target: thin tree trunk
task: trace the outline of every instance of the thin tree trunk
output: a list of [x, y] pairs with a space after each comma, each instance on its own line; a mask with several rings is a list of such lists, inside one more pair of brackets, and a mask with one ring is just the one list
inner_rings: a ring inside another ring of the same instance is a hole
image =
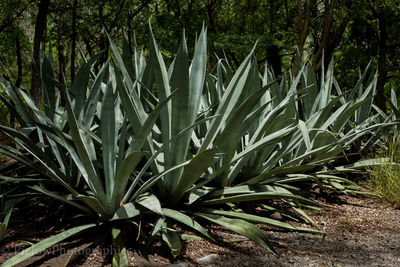
[[[217, 26], [217, 22], [215, 21], [217, 19], [216, 16], [214, 16], [215, 7], [216, 1], [212, 1], [206, 4], [207, 13], [210, 25], [211, 32], [212, 31], [215, 35], [218, 31]], [[213, 19], [215, 18], [215, 20]]]
[[59, 36], [57, 46], [58, 54], [59, 68], [58, 79], [59, 83], [63, 84], [64, 82], [64, 78], [66, 78], [66, 64], [65, 49], [63, 41], [61, 38], [61, 36]]
[[[133, 35], [133, 31], [132, 22], [135, 16], [139, 14], [143, 9], [147, 7], [152, 0], [146, 0], [142, 2], [141, 6], [140, 6], [132, 13], [131, 14], [128, 10], [128, 38], [129, 46], [131, 50], [131, 53], [133, 53], [133, 47], [132, 43]], [[156, 3], [156, 12], [154, 13], [158, 13], [157, 8], [157, 1]]]
[[185, 19], [186, 26], [187, 25], [191, 25], [191, 20], [193, 16], [193, 0], [189, 0], [188, 2], [188, 6], [187, 13]]
[[106, 62], [108, 53], [108, 48], [107, 44], [108, 44], [106, 37], [106, 27], [104, 17], [104, 13], [103, 6], [101, 3], [98, 7], [99, 16], [101, 25], [100, 34], [100, 41], [99, 45], [100, 51], [103, 51], [102, 55], [100, 57], [96, 65], [96, 69], [100, 69], [102, 65]]
[[[127, 35], [129, 47], [131, 54], [133, 54], [133, 46], [132, 41], [133, 35], [132, 20], [130, 19], [129, 18], [128, 23]], [[130, 13], [128, 10], [128, 17], [130, 17]]]
[[[23, 72], [22, 59], [21, 46], [19, 33], [17, 33], [15, 41], [16, 54], [17, 60], [18, 75], [14, 85], [18, 88], [21, 87], [22, 81]], [[15, 117], [13, 113], [14, 112], [10, 112], [10, 120], [9, 124], [12, 128], [14, 126], [15, 122]]]
[[299, 70], [300, 64], [300, 59], [302, 58], [303, 54], [304, 47], [305, 41], [308, 35], [310, 23], [311, 21], [311, 10], [312, 8], [315, 4], [316, 0], [306, 0], [304, 7], [304, 11], [303, 9], [302, 0], [298, 0], [298, 32], [299, 32], [297, 44], [298, 51], [298, 55], [294, 57], [293, 70], [294, 75], [295, 73], [296, 75]]
[[33, 50], [33, 62], [32, 67], [31, 90], [31, 94], [37, 106], [40, 106], [41, 94], [40, 68], [40, 45], [45, 39], [45, 35], [47, 26], [47, 22], [48, 8], [50, 4], [50, 0], [41, 0], [38, 5], [38, 11], [35, 24], [35, 28]]
[[21, 46], [19, 32], [16, 36], [16, 41], [15, 39], [16, 45], [16, 53], [17, 61], [18, 75], [15, 83], [15, 87], [19, 88], [21, 86], [23, 73], [22, 59]]
[[125, 2], [125, 0], [122, 0], [120, 3], [119, 9], [118, 10], [114, 17], [114, 19], [111, 24], [107, 30], [110, 34], [112, 32], [110, 31], [114, 28], [116, 21], [117, 21], [120, 14], [123, 9]]
[[86, 46], [87, 51], [90, 57], [94, 56], [93, 55], [93, 50], [89, 40], [85, 37], [83, 37], [83, 40]]
[[[64, 31], [66, 18], [67, 17], [66, 13], [61, 14], [60, 24], [56, 26], [58, 27], [57, 34], [57, 42], [58, 62], [58, 80], [60, 84], [64, 84], [64, 82], [67, 76], [66, 75], [66, 66], [67, 62], [65, 48], [65, 40], [63, 37], [65, 33]], [[63, 102], [63, 97], [62, 100]]]
[[377, 91], [375, 99], [377, 105], [382, 111], [386, 112], [386, 100], [384, 94], [384, 88], [387, 78], [388, 71], [387, 70], [387, 40], [386, 23], [385, 14], [381, 11], [378, 18], [379, 40], [378, 63], [378, 74], [379, 74], [377, 82]]
[[[322, 55], [325, 51], [325, 57], [328, 57], [327, 53], [326, 55], [326, 50], [328, 43], [332, 26], [334, 0], [326, 0], [325, 3], [325, 7], [323, 20], [322, 29], [320, 37], [316, 42], [313, 58], [312, 56], [312, 66], [313, 64], [315, 70], [318, 71], [321, 66], [322, 63], [323, 65], [322, 59]], [[326, 59], [329, 60], [329, 58]]]
[[[60, 84], [64, 84], [66, 77], [66, 59], [64, 42], [63, 42], [61, 33], [59, 32], [58, 40], [57, 41], [58, 59], [59, 67], [58, 76], [58, 80]], [[65, 98], [63, 97], [61, 97], [61, 105], [64, 106], [65, 104]]]
[[71, 83], [73, 82], [75, 75], [75, 62], [76, 54], [75, 54], [77, 38], [76, 25], [77, 7], [77, 0], [74, 0], [73, 3], [72, 23], [72, 34], [71, 39], [72, 43], [71, 50], [71, 74], [70, 72], [71, 79]]

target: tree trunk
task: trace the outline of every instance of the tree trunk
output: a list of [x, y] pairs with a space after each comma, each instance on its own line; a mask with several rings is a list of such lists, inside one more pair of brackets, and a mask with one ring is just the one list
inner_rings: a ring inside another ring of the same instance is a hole
[[100, 33], [100, 41], [99, 45], [100, 51], [102, 51], [103, 52], [100, 57], [97, 63], [96, 64], [95, 68], [100, 70], [102, 65], [106, 62], [108, 55], [108, 42], [106, 38], [106, 27], [105, 23], [103, 6], [101, 3], [98, 7], [98, 11], [101, 25]]
[[292, 68], [293, 72], [295, 75], [298, 73], [300, 66], [300, 61], [303, 55], [304, 46], [306, 38], [307, 38], [311, 20], [311, 12], [312, 8], [315, 4], [316, 0], [306, 0], [304, 7], [304, 11], [303, 9], [302, 0], [298, 0], [298, 39], [297, 43], [298, 55], [294, 57], [293, 67]]
[[379, 74], [377, 82], [377, 91], [375, 99], [377, 105], [382, 111], [386, 112], [386, 103], [385, 105], [386, 100], [384, 94], [384, 88], [387, 78], [388, 71], [387, 70], [387, 41], [386, 22], [385, 15], [383, 11], [379, 12], [378, 20], [379, 40], [378, 63], [378, 74]]
[[326, 50], [328, 45], [330, 34], [330, 33], [332, 26], [333, 14], [334, 0], [326, 0], [325, 3], [325, 7], [323, 20], [322, 29], [320, 37], [316, 42], [318, 42], [315, 46], [314, 54], [312, 58], [312, 64], [316, 72], [320, 69], [321, 65], [325, 63], [326, 62], [322, 62], [322, 55], [325, 51], [325, 56], [327, 61], [329, 61], [331, 56], [326, 54]]
[[[66, 79], [66, 59], [64, 42], [63, 42], [61, 33], [59, 31], [59, 35], [57, 40], [58, 60], [59, 65], [58, 76], [58, 81], [60, 84], [64, 84]], [[64, 106], [65, 104], [65, 98], [63, 97], [61, 97], [61, 105]]]
[[[133, 45], [132, 43], [133, 33], [132, 20], [130, 19], [129, 18], [128, 23], [127, 35], [129, 47], [131, 54], [133, 54]], [[130, 17], [130, 13], [128, 10], [128, 17]]]
[[276, 77], [280, 77], [282, 74], [282, 66], [281, 61], [280, 50], [278, 46], [276, 45], [270, 45], [267, 49], [267, 56], [266, 58], [268, 63], [271, 66], [274, 73]]
[[94, 56], [93, 55], [93, 50], [89, 40], [85, 37], [83, 37], [83, 40], [86, 46], [87, 51], [90, 57]]
[[72, 43], [71, 50], [71, 74], [70, 72], [71, 80], [71, 84], [74, 80], [75, 74], [75, 62], [76, 54], [75, 54], [77, 38], [76, 25], [77, 7], [77, 0], [74, 0], [73, 3], [72, 23], [72, 34], [71, 39]]
[[33, 50], [33, 62], [32, 67], [31, 90], [31, 94], [37, 106], [40, 106], [41, 94], [40, 68], [40, 45], [45, 39], [45, 35], [47, 26], [47, 22], [48, 8], [50, 4], [50, 0], [40, 0], [38, 7], [38, 11], [35, 24], [35, 28]]
[[[14, 85], [18, 88], [21, 87], [22, 81], [23, 72], [22, 59], [21, 46], [19, 33], [16, 34], [15, 44], [17, 61], [18, 75], [17, 77]], [[13, 112], [10, 112], [10, 120], [9, 124], [12, 128], [14, 126], [16, 119], [15, 121], [15, 116]], [[11, 104], [14, 106], [12, 103]]]
[[62, 13], [59, 24], [57, 26], [57, 38], [58, 70], [58, 81], [60, 84], [64, 84], [64, 82], [67, 76], [66, 75], [66, 67], [67, 61], [66, 57], [65, 44], [65, 38], [64, 40], [65, 33], [64, 28], [65, 30], [65, 22], [67, 17], [66, 13]]
[[17, 33], [15, 43], [16, 41], [16, 53], [17, 61], [18, 75], [15, 83], [15, 87], [19, 88], [21, 86], [23, 73], [22, 59], [21, 48], [20, 38], [19, 33]]
[[58, 79], [59, 83], [64, 84], [64, 78], [66, 78], [66, 64], [65, 49], [63, 41], [61, 38], [61, 36], [59, 36], [57, 45], [58, 55], [59, 68]]

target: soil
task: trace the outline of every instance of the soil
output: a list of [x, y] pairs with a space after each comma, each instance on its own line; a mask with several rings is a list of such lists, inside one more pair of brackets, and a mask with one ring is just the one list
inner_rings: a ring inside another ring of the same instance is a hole
[[[130, 266], [161, 266], [171, 264], [178, 266], [201, 266], [196, 261], [205, 256], [209, 256], [213, 259], [203, 266], [227, 266], [231, 267], [240, 266], [400, 266], [400, 210], [381, 202], [375, 198], [360, 196], [345, 196], [341, 195], [329, 200], [321, 198], [315, 200], [326, 206], [320, 212], [311, 212], [310, 216], [316, 223], [315, 228], [327, 232], [325, 237], [304, 233], [280, 231], [269, 227], [260, 226], [275, 246], [279, 256], [273, 254], [263, 249], [254, 243], [249, 241], [220, 244], [211, 243], [205, 240], [184, 240], [184, 253], [174, 261], [168, 255], [157, 249], [157, 243], [151, 255], [144, 255], [139, 251], [131, 249], [128, 252]], [[30, 245], [17, 240], [28, 240], [34, 242], [55, 234], [74, 224], [74, 220], [60, 219], [53, 222], [53, 218], [63, 218], [63, 214], [54, 214], [44, 208], [42, 216], [38, 216], [37, 211], [29, 207], [16, 211], [10, 222], [10, 228], [5, 238], [0, 245], [1, 249], [0, 262], [4, 261]], [[46, 253], [31, 258], [17, 266], [85, 266], [111, 266], [111, 248], [87, 243], [87, 239], [82, 238], [56, 245]], [[209, 226], [208, 231], [222, 238], [233, 238], [240, 237], [218, 227]], [[296, 224], [305, 227], [309, 227], [304, 224]], [[53, 226], [46, 230], [46, 225]]]

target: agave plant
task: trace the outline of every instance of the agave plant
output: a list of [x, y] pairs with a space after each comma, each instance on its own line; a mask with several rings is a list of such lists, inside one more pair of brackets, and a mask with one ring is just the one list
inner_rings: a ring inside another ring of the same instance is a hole
[[[0, 150], [31, 169], [34, 177], [17, 176], [1, 178], [5, 180], [29, 181], [31, 189], [68, 204], [93, 217], [95, 223], [78, 226], [36, 244], [6, 262], [4, 266], [11, 266], [72, 235], [105, 223], [110, 225], [114, 245], [121, 250], [114, 258], [116, 264], [127, 266], [127, 258], [117, 221], [124, 220], [136, 224], [139, 215], [147, 215], [145, 223], [152, 228], [151, 233], [144, 233], [149, 243], [158, 236], [169, 246], [173, 255], [177, 256], [182, 248], [179, 231], [173, 225], [178, 222], [213, 240], [199, 222], [208, 221], [245, 236], [272, 252], [276, 252], [266, 236], [255, 224], [264, 224], [295, 231], [302, 231], [323, 234], [310, 228], [303, 228], [256, 214], [254, 209], [244, 211], [240, 202], [252, 202], [267, 210], [275, 209], [269, 205], [271, 200], [284, 201], [310, 223], [313, 222], [301, 208], [317, 204], [303, 196], [299, 183], [315, 183], [340, 190], [350, 190], [353, 183], [336, 175], [341, 171], [353, 171], [363, 166], [365, 161], [349, 166], [337, 166], [333, 169], [321, 169], [321, 165], [331, 164], [346, 156], [350, 146], [369, 131], [380, 130], [389, 125], [388, 121], [374, 125], [378, 115], [371, 116], [373, 110], [372, 100], [376, 84], [376, 76], [365, 83], [365, 73], [351, 93], [342, 92], [333, 75], [333, 62], [321, 75], [319, 88], [314, 70], [306, 63], [295, 77], [284, 78], [279, 82], [267, 68], [261, 76], [253, 49], [235, 72], [231, 69], [226, 59], [219, 59], [214, 71], [208, 73], [207, 64], [206, 30], [204, 26], [198, 37], [192, 61], [189, 56], [184, 32], [177, 54], [171, 65], [167, 68], [150, 26], [150, 60], [135, 48], [132, 56], [127, 40], [123, 40], [122, 55], [114, 42], [109, 38], [113, 56], [96, 74], [91, 70], [98, 56], [84, 62], [70, 88], [54, 80], [52, 55], [41, 54], [41, 72], [43, 95], [42, 109], [38, 108], [27, 93], [0, 80], [7, 94], [0, 99], [17, 115], [21, 130], [0, 126], [1, 130], [15, 140], [17, 147], [1, 146]], [[51, 191], [46, 188], [48, 183], [61, 185], [57, 191]], [[61, 94], [66, 105], [61, 105]]]
[[[150, 44], [151, 50], [151, 60], [157, 91], [150, 98], [160, 101], [177, 90], [177, 97], [172, 99], [170, 108], [166, 106], [157, 125], [161, 132], [161, 138], [154, 140], [156, 144], [161, 143], [162, 151], [160, 159], [161, 167], [169, 166], [170, 168], [180, 161], [189, 160], [189, 164], [178, 171], [169, 173], [157, 186], [157, 195], [163, 202], [185, 214], [208, 220], [245, 235], [265, 247], [273, 250], [265, 237], [251, 222], [263, 223], [295, 230], [293, 226], [270, 219], [239, 212], [234, 207], [222, 212], [220, 207], [227, 203], [268, 199], [282, 199], [298, 203], [316, 204], [298, 195], [293, 193], [281, 186], [245, 186], [237, 185], [224, 191], [223, 187], [235, 185], [230, 172], [236, 167], [236, 163], [269, 146], [275, 147], [281, 143], [283, 139], [295, 132], [297, 126], [295, 116], [292, 121], [275, 129], [260, 137], [255, 143], [242, 145], [241, 141], [249, 137], [247, 132], [252, 120], [262, 112], [269, 113], [265, 109], [270, 101], [259, 103], [261, 99], [265, 100], [265, 95], [274, 83], [273, 80], [261, 87], [253, 49], [235, 73], [231, 72], [231, 76], [225, 88], [219, 71], [219, 79], [214, 85], [208, 82], [205, 87], [197, 82], [191, 82], [195, 79], [203, 83], [206, 77], [210, 81], [210, 74], [206, 73], [205, 56], [205, 30], [199, 36], [193, 60], [190, 66], [184, 35], [176, 57], [168, 70], [164, 62], [159, 49], [153, 37]], [[134, 69], [129, 60], [129, 51], [124, 55], [120, 56], [116, 47], [112, 45], [114, 53], [122, 73], [129, 75], [128, 69]], [[295, 100], [297, 93], [293, 88], [290, 96], [277, 106], [275, 110], [269, 115], [271, 120], [284, 110]], [[139, 74], [139, 83], [153, 89], [153, 83], [140, 82], [141, 73], [145, 76], [147, 65]], [[184, 135], [176, 134], [181, 129], [189, 129], [198, 124], [190, 133]], [[221, 97], [214, 103], [208, 102], [212, 95]], [[313, 231], [309, 229], [296, 228], [300, 231]], [[135, 77], [124, 77], [125, 81]], [[210, 208], [201, 210], [207, 204]], [[180, 141], [170, 143], [171, 139]], [[192, 212], [200, 209], [201, 213]], [[151, 95], [150, 89], [145, 93]], [[251, 231], [244, 231], [244, 229], [254, 229]], [[143, 58], [139, 62], [146, 62]], [[261, 242], [259, 236], [263, 237]]]
[[[301, 182], [318, 182], [322, 187], [351, 192], [355, 188], [355, 184], [336, 175], [338, 171], [345, 172], [354, 172], [374, 161], [360, 162], [347, 166], [335, 166], [334, 170], [321, 170], [320, 166], [332, 163], [346, 156], [351, 145], [369, 132], [389, 126], [388, 122], [375, 124], [377, 115], [371, 116], [373, 99], [376, 83], [376, 76], [365, 82], [368, 67], [354, 89], [346, 95], [342, 93], [333, 75], [333, 61], [329, 66], [326, 76], [323, 68], [320, 89], [310, 64], [305, 66], [294, 79], [278, 84], [267, 68], [264, 75], [261, 79], [252, 51], [234, 74], [221, 59], [218, 64], [216, 76], [206, 73], [206, 85], [202, 92], [195, 93], [194, 89], [189, 89], [189, 100], [201, 94], [194, 107], [199, 107], [198, 118], [215, 117], [197, 127], [189, 138], [191, 147], [182, 145], [189, 143], [184, 141], [176, 147], [171, 146], [165, 150], [164, 159], [173, 158], [177, 155], [191, 155], [194, 159], [205, 153], [201, 177], [196, 175], [192, 181], [180, 173], [172, 173], [170, 177], [165, 179], [169, 186], [180, 190], [165, 190], [161, 185], [160, 198], [172, 200], [173, 204], [184, 201], [186, 205], [182, 209], [192, 210], [205, 205], [216, 205], [216, 209], [207, 209], [207, 213], [193, 214], [217, 224], [222, 217], [206, 217], [217, 214], [224, 216], [245, 219], [252, 215], [234, 211], [221, 211], [218, 205], [235, 202], [252, 201], [275, 198], [288, 202], [293, 208], [312, 222], [299, 207], [300, 203], [314, 204], [298, 195], [301, 189], [290, 184]], [[157, 96], [167, 96], [175, 88], [188, 88], [183, 77], [174, 83], [174, 71], [179, 69], [179, 73], [193, 73], [184, 70], [188, 67], [184, 38], [175, 59], [168, 71], [162, 59], [161, 54], [153, 43], [153, 58], [152, 62], [156, 62], [156, 81], [159, 91]], [[175, 123], [184, 121], [166, 115], [161, 120], [162, 133], [170, 134]], [[193, 109], [179, 105], [178, 101], [175, 110], [180, 110], [179, 114], [191, 114]], [[222, 79], [223, 71], [228, 80], [226, 89]], [[174, 100], [170, 111], [166, 110], [164, 114], [174, 114]], [[215, 149], [214, 160], [211, 162], [211, 149]], [[186, 183], [184, 188], [179, 188], [179, 183]], [[189, 121], [181, 128], [191, 126]], [[257, 222], [264, 221], [260, 218]]]
[[[41, 69], [44, 97], [44, 111], [37, 108], [29, 95], [23, 91], [12, 87], [2, 81], [9, 98], [18, 111], [21, 129], [17, 130], [4, 126], [0, 126], [3, 132], [10, 136], [23, 150], [3, 146], [8, 155], [30, 167], [43, 176], [36, 180], [31, 178], [29, 182], [37, 182], [29, 188], [61, 201], [80, 209], [83, 212], [94, 216], [96, 224], [78, 226], [43, 241], [27, 249], [23, 254], [19, 254], [6, 262], [3, 266], [11, 266], [72, 235], [107, 221], [111, 222], [122, 219], [129, 220], [143, 213], [161, 213], [161, 207], [157, 198], [148, 192], [148, 187], [163, 176], [157, 173], [147, 180], [148, 184], [139, 184], [138, 178], [130, 181], [131, 175], [145, 154], [140, 149], [148, 135], [135, 136], [139, 146], [127, 146], [132, 139], [129, 135], [133, 130], [128, 124], [121, 106], [118, 91], [126, 90], [120, 77], [108, 61], [94, 78], [92, 89], [88, 86], [91, 67], [95, 63], [96, 57], [83, 64], [70, 90], [52, 80], [53, 71], [50, 60], [42, 54]], [[144, 125], [151, 124], [166, 101], [144, 120]], [[137, 194], [122, 206], [121, 201], [129, 187]], [[62, 186], [64, 190], [56, 191], [47, 190], [45, 183], [51, 181]], [[114, 257], [123, 267], [128, 259], [123, 250]], [[60, 97], [56, 96], [55, 85], [59, 86], [65, 98], [65, 108], [60, 105]], [[17, 181], [27, 181], [27, 177], [1, 177]], [[113, 233], [118, 230], [113, 228]]]

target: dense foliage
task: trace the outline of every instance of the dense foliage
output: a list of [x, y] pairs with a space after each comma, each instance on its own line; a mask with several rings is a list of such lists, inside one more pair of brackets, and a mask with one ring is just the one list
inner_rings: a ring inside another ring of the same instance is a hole
[[344, 90], [350, 90], [358, 78], [358, 67], [367, 65], [372, 59], [372, 69], [377, 69], [379, 74], [377, 88], [377, 104], [381, 110], [385, 111], [385, 93], [390, 94], [391, 87], [398, 92], [400, 39], [399, 38], [400, 4], [399, 0], [362, 0], [350, 1], [312, 0], [282, 1], [248, 0], [158, 0], [132, 1], [120, 0], [96, 1], [64, 0], [5, 0], [0, 3], [0, 75], [9, 80], [16, 86], [30, 90], [37, 103], [40, 92], [40, 80], [37, 74], [38, 65], [31, 65], [39, 60], [40, 42], [44, 48], [52, 42], [56, 71], [55, 77], [61, 83], [66, 79], [70, 85], [75, 76], [79, 65], [79, 54], [83, 53], [88, 58], [101, 51], [105, 51], [95, 65], [96, 72], [105, 63], [111, 50], [106, 36], [107, 32], [119, 44], [125, 32], [132, 53], [135, 39], [143, 46], [147, 41], [146, 21], [150, 19], [155, 30], [159, 35], [163, 54], [168, 64], [174, 58], [176, 50], [176, 40], [180, 38], [182, 28], [186, 29], [189, 36], [189, 49], [193, 48], [196, 34], [204, 22], [209, 27], [208, 46], [212, 50], [207, 59], [216, 64], [215, 54], [222, 58], [224, 54], [236, 69], [257, 40], [256, 57], [258, 65], [269, 64], [278, 78], [285, 70], [292, 69], [295, 74], [299, 67], [298, 51], [303, 61], [310, 61], [318, 76], [323, 62], [327, 64], [334, 57], [335, 70]]

